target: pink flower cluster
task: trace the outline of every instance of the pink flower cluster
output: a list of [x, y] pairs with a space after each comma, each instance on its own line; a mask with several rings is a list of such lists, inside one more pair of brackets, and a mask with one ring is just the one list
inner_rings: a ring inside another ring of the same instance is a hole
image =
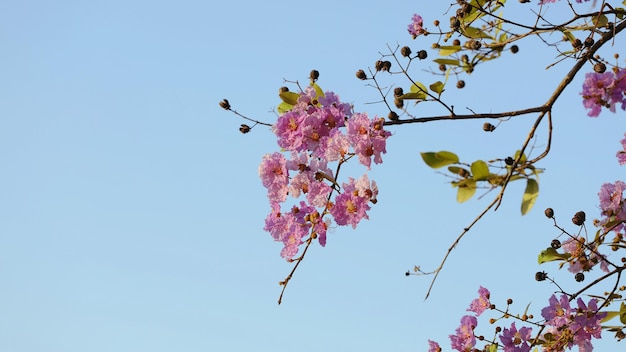
[[598, 312], [597, 300], [595, 298], [590, 300], [586, 305], [581, 298], [576, 299], [577, 307], [571, 307], [568, 296], [564, 294], [558, 299], [553, 294], [549, 300], [549, 306], [543, 308], [541, 313], [546, 322], [546, 331], [543, 335], [543, 351], [549, 352], [556, 351], [563, 351], [566, 347], [570, 349], [575, 345], [579, 346], [580, 351], [592, 351], [593, 347], [591, 343], [592, 338], [600, 339], [602, 330], [601, 325], [601, 321], [607, 314], [603, 312]]
[[[259, 175], [267, 193], [272, 210], [265, 219], [264, 230], [269, 232], [275, 240], [284, 243], [281, 256], [287, 260], [292, 260], [306, 240], [318, 238], [320, 245], [325, 246], [327, 230], [332, 222], [323, 216], [330, 214], [338, 226], [351, 225], [354, 229], [362, 218], [368, 219], [369, 203], [376, 203], [378, 191], [376, 183], [365, 174], [358, 179], [351, 178], [340, 186], [328, 164], [333, 162], [342, 163], [354, 156], [369, 169], [372, 161], [377, 164], [382, 162], [382, 154], [386, 153], [386, 140], [392, 134], [383, 128], [383, 118], [370, 118], [365, 114], [353, 113], [350, 105], [340, 102], [338, 96], [330, 91], [319, 97], [314, 88], [308, 87], [300, 96], [292, 109], [279, 117], [273, 128], [278, 140], [278, 145], [290, 156], [277, 152], [264, 156], [259, 167]], [[287, 211], [281, 210], [281, 204], [289, 197], [305, 199]], [[333, 202], [331, 196], [333, 191], [337, 192]]]
[[[580, 351], [592, 351], [593, 347], [591, 342], [592, 338], [600, 339], [602, 328], [600, 324], [607, 313], [600, 312], [595, 298], [586, 303], [581, 298], [577, 298], [575, 307], [570, 306], [569, 297], [564, 294], [558, 299], [552, 294], [548, 306], [542, 309], [541, 314], [545, 320], [543, 332], [539, 339], [533, 339], [532, 334], [532, 327], [525, 327], [517, 328], [515, 321], [507, 328], [503, 328], [498, 336], [503, 352], [529, 352], [536, 342], [540, 343], [544, 352], [555, 352], [570, 349], [575, 345], [579, 347]], [[478, 324], [478, 318], [486, 309], [491, 307], [488, 290], [480, 286], [479, 297], [472, 302], [468, 311], [476, 312], [475, 316], [469, 315], [463, 316], [455, 334], [450, 336], [451, 349], [462, 352], [485, 350], [489, 348], [476, 348], [477, 339], [474, 331]], [[437, 342], [429, 340], [428, 352], [442, 352], [441, 347]]]
[[412, 17], [412, 21], [408, 26], [408, 32], [412, 35], [413, 39], [422, 34], [426, 31], [423, 27], [423, 20], [421, 16], [415, 13]]
[[602, 218], [598, 221], [597, 225], [604, 227], [605, 231], [623, 232], [626, 228], [626, 209], [624, 209], [624, 192], [626, 189], [626, 184], [622, 181], [617, 181], [614, 183], [606, 183], [602, 185], [599, 194], [600, 205]]
[[583, 89], [581, 94], [583, 98], [583, 106], [589, 110], [588, 116], [593, 117], [599, 116], [602, 107], [608, 108], [611, 112], [615, 112], [616, 108], [616, 104], [621, 104], [622, 110], [626, 109], [626, 69], [620, 69], [615, 72], [595, 73], [587, 73], [583, 85]]

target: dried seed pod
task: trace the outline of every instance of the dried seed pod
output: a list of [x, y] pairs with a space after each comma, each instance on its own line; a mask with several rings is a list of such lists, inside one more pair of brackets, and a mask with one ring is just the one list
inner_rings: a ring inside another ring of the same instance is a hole
[[[460, 89], [464, 88], [465, 86], [465, 82], [464, 80], [461, 80], [457, 81], [456, 87]], [[490, 131], [494, 131], [492, 130], [495, 129], [495, 127], [491, 126], [494, 128]]]
[[575, 275], [575, 279], [577, 282], [581, 282], [584, 281], [585, 277], [583, 273], [581, 272], [580, 272]]
[[551, 208], [547, 208], [544, 212], [545, 216], [549, 218], [553, 218], [554, 216], [554, 210]]
[[561, 246], [561, 242], [557, 239], [553, 239], [551, 242], [551, 247], [554, 249], [559, 249]]
[[586, 219], [586, 215], [585, 212], [581, 211], [580, 211], [576, 213], [572, 219], [572, 221], [575, 225], [580, 226], [584, 223]]
[[363, 80], [367, 79], [367, 76], [365, 72], [363, 71], [365, 70], [358, 70], [356, 73], [356, 77], [361, 80]]
[[519, 47], [516, 45], [512, 45], [510, 49], [511, 53], [515, 54], [519, 52]]
[[426, 59], [428, 55], [426, 51], [427, 50], [421, 50], [419, 51], [418, 52], [417, 57], [421, 60], [422, 60]]
[[316, 81], [319, 77], [319, 71], [315, 70], [312, 70], [310, 73], [310, 77], [311, 81]]
[[399, 118], [398, 114], [395, 112], [394, 111], [390, 111], [388, 115], [388, 119], [392, 121], [397, 121]]
[[483, 130], [487, 132], [493, 132], [496, 128], [495, 126], [488, 122], [485, 122], [483, 125]]
[[604, 73], [606, 70], [606, 66], [605, 64], [601, 62], [597, 62], [594, 66], [593, 68], [596, 73]]
[[244, 134], [248, 133], [249, 131], [250, 133], [251, 127], [245, 124], [242, 124], [239, 129], [240, 132]]
[[394, 96], [400, 96], [404, 94], [403, 89], [402, 87], [396, 87], [394, 90]]
[[231, 107], [228, 100], [226, 99], [224, 99], [219, 103], [220, 107], [221, 107], [226, 110], [230, 110], [231, 108]]
[[514, 164], [515, 160], [511, 157], [506, 157], [505, 160], [504, 159], [506, 165], [510, 166]]
[[409, 57], [411, 54], [411, 49], [407, 46], [403, 46], [405, 47], [402, 47], [400, 52], [403, 57]]
[[535, 280], [538, 281], [543, 281], [547, 279], [547, 273], [542, 271], [543, 272], [537, 272], [535, 275]]

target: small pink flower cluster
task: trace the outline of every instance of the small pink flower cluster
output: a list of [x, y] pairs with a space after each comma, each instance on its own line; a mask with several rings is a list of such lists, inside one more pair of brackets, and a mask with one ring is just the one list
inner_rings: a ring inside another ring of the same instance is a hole
[[546, 332], [542, 335], [543, 345], [543, 351], [549, 352], [556, 351], [563, 351], [566, 347], [570, 349], [575, 345], [579, 346], [580, 351], [592, 351], [593, 347], [591, 343], [592, 338], [600, 339], [602, 330], [600, 323], [607, 313], [598, 311], [597, 301], [594, 297], [586, 305], [581, 298], [576, 299], [577, 307], [570, 307], [569, 297], [564, 294], [558, 299], [553, 294], [549, 300], [549, 306], [543, 308], [541, 314], [545, 320]]
[[[282, 152], [264, 155], [259, 168], [259, 174], [268, 196], [272, 210], [265, 220], [264, 230], [269, 232], [275, 240], [285, 244], [280, 256], [291, 261], [309, 235], [318, 239], [321, 245], [325, 247], [327, 230], [332, 222], [328, 219], [323, 219], [326, 214], [330, 214], [338, 225], [351, 225], [354, 229], [362, 218], [368, 219], [369, 202], [376, 203], [378, 190], [375, 182], [365, 174], [357, 180], [351, 178], [340, 187], [327, 163], [334, 162], [341, 163], [356, 155], [360, 163], [370, 169], [372, 158], [375, 164], [382, 163], [382, 154], [386, 153], [386, 140], [392, 134], [384, 130], [382, 118], [369, 119], [366, 114], [352, 113], [350, 105], [340, 102], [338, 97], [330, 91], [319, 97], [313, 87], [308, 87], [300, 96], [292, 109], [279, 117], [273, 129], [278, 139], [278, 145], [290, 155], [288, 160]], [[286, 212], [281, 210], [281, 203], [285, 202], [289, 195], [295, 198], [306, 198]], [[332, 191], [338, 192], [334, 201], [330, 201]]]
[[589, 109], [588, 116], [593, 117], [599, 116], [602, 107], [608, 108], [611, 112], [615, 112], [616, 108], [616, 104], [621, 104], [622, 110], [626, 109], [626, 69], [620, 69], [615, 72], [595, 73], [587, 73], [583, 85], [583, 90], [581, 94], [583, 98], [583, 106]]
[[412, 21], [408, 26], [408, 32], [412, 35], [413, 39], [417, 38], [417, 37], [425, 32], [425, 30], [423, 27], [423, 20], [421, 16], [415, 13], [412, 17]]
[[[570, 349], [576, 344], [581, 351], [591, 351], [593, 347], [591, 343], [592, 338], [600, 339], [602, 329], [600, 324], [606, 313], [598, 311], [597, 299], [591, 299], [587, 304], [579, 297], [576, 302], [577, 307], [571, 307], [568, 296], [564, 294], [558, 299], [553, 294], [549, 300], [549, 305], [542, 309], [541, 313], [546, 322], [537, 325], [545, 325], [544, 333], [537, 339], [532, 339], [532, 328], [524, 326], [518, 329], [515, 322], [511, 323], [510, 327], [496, 330], [501, 331], [498, 336], [501, 345], [497, 345], [505, 352], [529, 352], [535, 343], [541, 344], [543, 352], [553, 352], [562, 351], [566, 348]], [[456, 351], [463, 352], [482, 350], [487, 350], [487, 346], [483, 349], [476, 348], [477, 338], [474, 332], [478, 324], [478, 318], [486, 309], [492, 307], [489, 298], [490, 292], [481, 286], [479, 292], [479, 297], [472, 302], [468, 310], [474, 312], [475, 316], [469, 315], [463, 316], [455, 334], [450, 336], [451, 348]], [[429, 340], [428, 352], [442, 352], [441, 347], [437, 342]], [[496, 344], [495, 340], [491, 343]]]

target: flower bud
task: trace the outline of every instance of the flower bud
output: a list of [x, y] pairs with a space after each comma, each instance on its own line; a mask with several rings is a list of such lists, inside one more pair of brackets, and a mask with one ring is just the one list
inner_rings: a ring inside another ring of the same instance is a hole
[[366, 74], [363, 70], [358, 70], [356, 73], [356, 77], [361, 80], [363, 80], [367, 79], [367, 75]]
[[543, 281], [547, 279], [547, 273], [542, 271], [543, 272], [537, 272], [535, 275], [535, 280], [538, 281]]
[[446, 65], [444, 64], [440, 64], [439, 66], [439, 70], [443, 72], [447, 71], [446, 70]]
[[604, 63], [600, 62], [599, 62], [595, 64], [593, 68], [596, 73], [604, 73], [606, 70], [606, 65]]
[[382, 71], [386, 71], [389, 72], [391, 68], [391, 62], [389, 61], [384, 61], [382, 65]]
[[382, 70], [383, 68], [383, 61], [379, 60], [377, 61], [376, 61], [374, 66], [376, 71], [378, 72]]
[[519, 52], [519, 47], [516, 45], [512, 45], [510, 49], [511, 53], [515, 54]]
[[311, 81], [316, 81], [319, 77], [319, 72], [316, 70], [312, 70], [310, 73], [310, 77]]
[[453, 45], [458, 46], [461, 44], [460, 40], [458, 39], [454, 39], [453, 41]]
[[561, 246], [561, 242], [557, 239], [553, 239], [551, 242], [551, 247], [554, 249], [559, 249]]
[[[457, 81], [456, 87], [459, 89], [461, 89], [465, 87], [465, 82], [464, 80], [461, 80]], [[491, 126], [494, 128], [490, 131], [494, 131], [492, 130], [495, 129], [495, 127]]]
[[411, 54], [411, 49], [407, 46], [405, 46], [401, 48], [401, 55], [404, 57], [409, 57]]
[[572, 221], [575, 225], [580, 226], [584, 223], [586, 219], [586, 214], [582, 211], [580, 211], [576, 213], [572, 219]]
[[553, 218], [554, 216], [554, 210], [551, 208], [547, 208], [544, 212], [545, 216], [549, 218]]
[[[483, 130], [486, 132], [492, 132], [494, 131], [496, 127], [490, 123], [489, 122], [485, 122], [483, 125]], [[463, 81], [458, 81], [461, 82]], [[458, 87], [458, 84], [457, 85]]]
[[584, 281], [584, 277], [585, 278], [583, 273], [581, 272], [580, 272], [575, 275], [575, 281], [580, 282]]
[[231, 108], [231, 107], [228, 100], [226, 99], [224, 99], [219, 103], [220, 107], [221, 107], [226, 110], [230, 110]]
[[398, 114], [395, 112], [394, 111], [390, 111], [388, 115], [388, 119], [392, 121], [397, 121], [399, 118]]
[[245, 124], [242, 124], [239, 129], [240, 132], [244, 134], [248, 133], [249, 131], [250, 133], [251, 127]]
[[427, 50], [420, 50], [419, 52], [418, 50], [417, 57], [421, 60], [422, 60], [426, 59], [428, 55], [426, 51]]
[[510, 166], [514, 164], [515, 160], [511, 157], [506, 157], [505, 160], [504, 159], [506, 165]]

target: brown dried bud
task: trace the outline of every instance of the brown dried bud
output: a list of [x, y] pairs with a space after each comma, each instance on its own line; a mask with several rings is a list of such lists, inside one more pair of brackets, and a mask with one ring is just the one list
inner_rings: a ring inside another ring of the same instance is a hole
[[585, 277], [583, 273], [582, 272], [578, 272], [575, 276], [575, 280], [578, 282], [580, 282], [584, 281]]
[[420, 50], [419, 52], [418, 50], [417, 57], [421, 60], [422, 60], [426, 59], [428, 55], [426, 51], [427, 50]]
[[245, 124], [242, 124], [239, 129], [240, 132], [244, 134], [248, 133], [249, 131], [250, 133], [251, 127]]
[[356, 73], [356, 77], [361, 80], [363, 80], [367, 79], [367, 76], [365, 72], [363, 71], [365, 70], [358, 70]]
[[511, 157], [506, 157], [505, 160], [504, 159], [506, 165], [510, 166], [514, 164], [515, 160]]
[[394, 104], [398, 109], [402, 109], [404, 105], [403, 99], [397, 98], [397, 96], [394, 100]]
[[[456, 87], [460, 89], [464, 88], [465, 86], [465, 82], [464, 80], [461, 80], [457, 81]], [[495, 130], [495, 127], [494, 128]]]
[[471, 43], [471, 48], [474, 50], [478, 50], [480, 49], [482, 45], [480, 41], [476, 40], [472, 40]]
[[511, 305], [513, 302], [514, 301], [510, 298], [508, 298], [507, 301], [507, 305]]
[[586, 219], [586, 214], [582, 211], [580, 211], [576, 213], [572, 219], [572, 221], [575, 225], [580, 226], [584, 223]]
[[310, 73], [310, 77], [311, 81], [316, 81], [319, 77], [319, 71], [315, 70], [312, 70]]
[[510, 49], [511, 53], [515, 54], [519, 52], [519, 47], [516, 45], [512, 45]]
[[483, 130], [486, 132], [493, 132], [496, 128], [495, 126], [488, 122], [485, 122], [483, 125]]
[[546, 208], [544, 212], [545, 216], [549, 218], [553, 218], [554, 216], [554, 210], [551, 208]]
[[440, 64], [439, 66], [439, 70], [443, 72], [447, 71], [446, 70], [446, 65], [444, 64]]
[[224, 99], [219, 103], [220, 107], [221, 107], [226, 110], [230, 110], [231, 108], [231, 107], [228, 100], [226, 99]]
[[440, 21], [438, 20], [434, 20], [433, 24], [435, 25], [433, 26], [439, 26], [440, 25]]
[[593, 68], [596, 73], [604, 73], [606, 70], [606, 65], [604, 63], [600, 62], [599, 62], [595, 64]]
[[411, 49], [407, 46], [405, 46], [401, 48], [401, 55], [404, 57], [409, 57], [411, 54]]
[[400, 96], [404, 94], [403, 89], [402, 87], [396, 87], [394, 90], [394, 96]]
[[561, 246], [561, 242], [557, 239], [553, 239], [551, 242], [551, 247], [554, 249], [559, 249]]
[[379, 60], [377, 61], [376, 61], [374, 66], [376, 71], [378, 72], [382, 70], [383, 68], [383, 61]]
[[593, 38], [589, 37], [585, 39], [583, 45], [584, 43], [584, 47], [591, 47], [594, 43], [595, 42]]
[[389, 72], [391, 68], [391, 62], [389, 61], [385, 61], [383, 62], [382, 71], [386, 71]]
[[453, 45], [458, 46], [461, 44], [460, 40], [458, 39], [454, 39], [453, 41]]
[[456, 17], [451, 17], [450, 20], [450, 28], [454, 31], [458, 30], [460, 26], [460, 22], [458, 18]]
[[543, 281], [547, 279], [547, 273], [542, 271], [543, 272], [537, 272], [535, 275], [535, 280], [538, 281]]
[[572, 44], [573, 48], [578, 49], [580, 49], [583, 45], [582, 41], [581, 40], [577, 38], [577, 40], [576, 38]]
[[398, 114], [395, 112], [394, 111], [390, 111], [388, 115], [388, 119], [392, 121], [397, 121], [399, 118]]

